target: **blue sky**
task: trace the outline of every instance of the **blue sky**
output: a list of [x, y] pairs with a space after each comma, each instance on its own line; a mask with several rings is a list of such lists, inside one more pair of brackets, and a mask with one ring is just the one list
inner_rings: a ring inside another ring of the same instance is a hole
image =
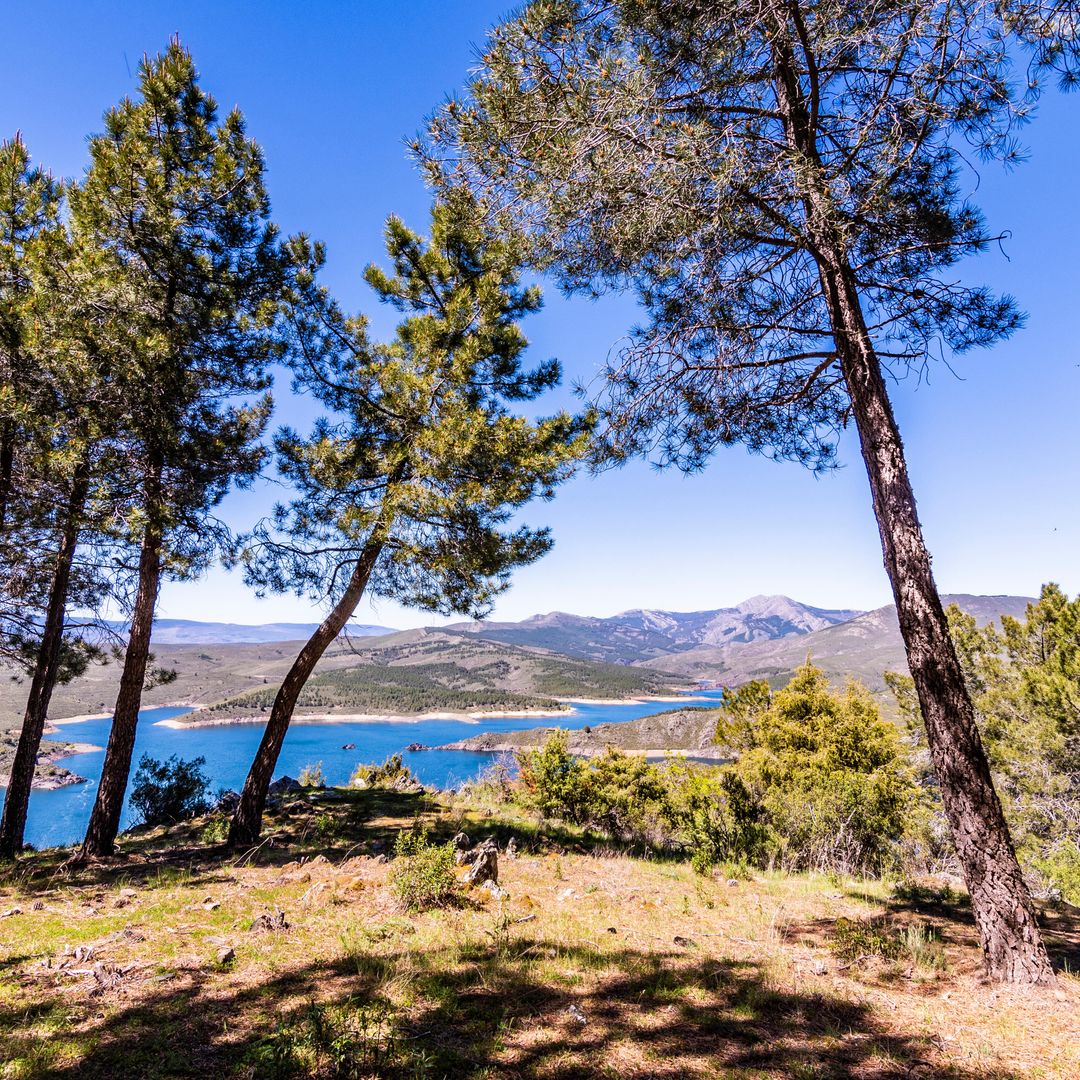
[[[192, 51], [205, 85], [224, 107], [239, 104], [266, 154], [275, 216], [286, 231], [305, 231], [329, 243], [330, 282], [347, 304], [371, 312], [376, 329], [390, 330], [392, 314], [374, 307], [359, 277], [362, 266], [381, 255], [380, 228], [391, 211], [422, 229], [429, 199], [402, 145], [436, 103], [460, 85], [486, 29], [508, 9], [504, 3], [413, 0], [409, 3], [339, 2], [70, 3], [12, 4], [4, 17], [8, 44], [0, 71], [0, 136], [21, 130], [34, 157], [60, 175], [77, 176], [86, 165], [85, 136], [100, 129], [102, 111], [130, 91], [140, 55], [161, 49], [175, 31]], [[1002, 252], [989, 252], [969, 269], [974, 278], [1015, 294], [1029, 315], [1028, 327], [1011, 341], [933, 370], [929, 383], [896, 386], [896, 405], [939, 586], [946, 591], [1031, 594], [1047, 579], [1080, 592], [1080, 504], [1076, 485], [1080, 443], [1080, 350], [1076, 343], [1080, 234], [1075, 194], [1080, 165], [1080, 98], [1050, 94], [1024, 137], [1031, 159], [1012, 173], [983, 167], [976, 197], [994, 227], [1012, 232]], [[732, 449], [718, 454], [706, 472], [689, 478], [640, 464], [595, 478], [576, 478], [550, 503], [531, 506], [524, 519], [552, 526], [557, 546], [545, 560], [520, 572], [494, 614], [507, 620], [556, 609], [603, 615], [638, 606], [687, 610], [726, 606], [755, 593], [784, 593], [818, 606], [870, 608], [890, 601], [858, 448], [850, 433], [841, 444], [845, 468], [821, 478]], [[548, 290], [546, 309], [525, 326], [537, 357], [558, 356], [570, 378], [588, 381], [634, 315], [627, 300], [568, 301]], [[257, 600], [234, 575], [215, 570], [199, 582], [167, 585], [158, 614], [174, 617], [249, 622], [315, 619], [319, 612], [291, 595]], [[266, 513], [281, 489], [266, 485], [228, 497], [222, 514], [239, 529]], [[379, 601], [358, 610], [357, 619], [404, 627], [432, 622], [429, 616]], [[282, 384], [277, 388], [278, 420], [303, 427], [313, 413]]]

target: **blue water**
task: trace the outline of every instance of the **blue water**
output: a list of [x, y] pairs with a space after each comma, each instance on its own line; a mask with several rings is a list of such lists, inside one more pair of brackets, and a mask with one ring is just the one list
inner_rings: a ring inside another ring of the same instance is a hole
[[[631, 720], [677, 707], [671, 703], [647, 702], [622, 705], [577, 704], [573, 713], [555, 718], [516, 716], [472, 723], [458, 720], [424, 720], [412, 722], [332, 723], [292, 724], [285, 740], [274, 776], [297, 776], [303, 766], [321, 763], [327, 784], [345, 784], [358, 763], [379, 763], [392, 754], [401, 752], [411, 770], [425, 784], [449, 789], [475, 777], [492, 761], [492, 754], [455, 751], [405, 751], [412, 742], [436, 747], [487, 731], [507, 731], [557, 725], [571, 730], [606, 722]], [[155, 722], [185, 714], [187, 708], [160, 708], [141, 711], [132, 768], [144, 753], [161, 761], [173, 755], [188, 759], [203, 755], [213, 788], [240, 789], [264, 729], [260, 723], [181, 730], [159, 726]], [[36, 848], [74, 843], [82, 838], [92, 807], [110, 728], [109, 717], [63, 725], [57, 738], [100, 746], [100, 750], [64, 758], [58, 763], [90, 781], [52, 791], [34, 791], [31, 796], [25, 839]], [[120, 827], [132, 824], [130, 807], [125, 806]], [[341, 748], [346, 743], [356, 744], [354, 751]], [[719, 696], [717, 691], [701, 696]]]

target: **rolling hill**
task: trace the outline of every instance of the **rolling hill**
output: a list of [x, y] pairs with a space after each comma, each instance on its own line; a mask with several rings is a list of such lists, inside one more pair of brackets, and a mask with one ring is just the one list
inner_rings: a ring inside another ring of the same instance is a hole
[[[622, 698], [669, 693], [676, 679], [649, 669], [587, 661], [477, 638], [451, 630], [423, 629], [398, 632], [326, 657], [300, 696], [298, 715], [332, 715], [353, 712], [411, 715], [435, 710], [480, 711], [558, 710], [561, 698]], [[277, 688], [276, 679], [265, 685], [226, 698], [192, 714], [188, 722], [195, 723], [256, 716], [270, 708]]]

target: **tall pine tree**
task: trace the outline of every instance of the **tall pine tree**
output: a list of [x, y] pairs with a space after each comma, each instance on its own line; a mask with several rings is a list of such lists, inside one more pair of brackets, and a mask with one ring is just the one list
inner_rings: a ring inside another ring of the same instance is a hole
[[260, 440], [270, 413], [266, 364], [275, 352], [275, 319], [284, 279], [281, 245], [269, 217], [262, 156], [237, 109], [221, 117], [213, 99], [200, 86], [191, 56], [175, 39], [164, 53], [140, 64], [138, 97], [125, 100], [106, 114], [104, 133], [90, 139], [91, 164], [83, 183], [70, 194], [74, 239], [107, 255], [98, 270], [99, 304], [109, 313], [101, 335], [103, 346], [123, 357], [114, 389], [126, 406], [122, 467], [131, 487], [125, 530], [138, 555], [131, 569], [137, 580], [128, 641], [101, 779], [83, 847], [85, 857], [111, 854], [125, 794], [148, 659], [153, 617], [163, 573], [180, 577], [198, 572], [230, 539], [211, 511], [232, 485], [253, 479], [265, 454]]
[[[1012, 332], [1021, 320], [1011, 300], [959, 283], [952, 266], [992, 241], [977, 210], [960, 193], [966, 152], [1012, 161], [1017, 155], [1013, 132], [1026, 116], [1043, 70], [1053, 66], [1074, 82], [1080, 50], [1074, 4], [987, 0], [859, 5], [843, 0], [618, 0], [612, 3], [537, 0], [495, 31], [464, 99], [450, 102], [434, 117], [424, 157], [437, 184], [465, 184], [492, 218], [531, 237], [535, 258], [572, 290], [627, 289], [637, 293], [648, 319], [609, 368], [604, 406], [611, 455], [656, 451], [663, 462], [694, 470], [719, 446], [732, 443], [820, 468], [833, 464], [835, 431], [852, 420], [859, 434], [887, 569], [945, 803], [991, 974], [1004, 981], [1045, 982], [1052, 972], [991, 777], [935, 583], [886, 382], [887, 373], [920, 368], [940, 352], [988, 345]], [[1018, 72], [1013, 63], [1028, 45], [1029, 69]]]

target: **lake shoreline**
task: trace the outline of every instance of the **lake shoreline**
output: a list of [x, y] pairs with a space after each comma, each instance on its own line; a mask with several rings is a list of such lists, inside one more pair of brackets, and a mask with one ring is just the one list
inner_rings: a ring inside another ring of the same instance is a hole
[[[548, 719], [573, 715], [574, 709], [553, 710], [510, 710], [466, 712], [439, 711], [413, 715], [391, 714], [341, 714], [321, 713], [292, 716], [290, 725], [317, 724], [408, 724], [442, 720], [459, 722], [479, 725], [483, 720], [517, 718], [527, 720], [535, 718]], [[194, 730], [202, 728], [224, 727], [247, 724], [254, 725], [267, 723], [269, 714], [199, 720], [187, 722], [179, 718], [174, 718], [156, 721], [154, 725], [177, 730]]]

